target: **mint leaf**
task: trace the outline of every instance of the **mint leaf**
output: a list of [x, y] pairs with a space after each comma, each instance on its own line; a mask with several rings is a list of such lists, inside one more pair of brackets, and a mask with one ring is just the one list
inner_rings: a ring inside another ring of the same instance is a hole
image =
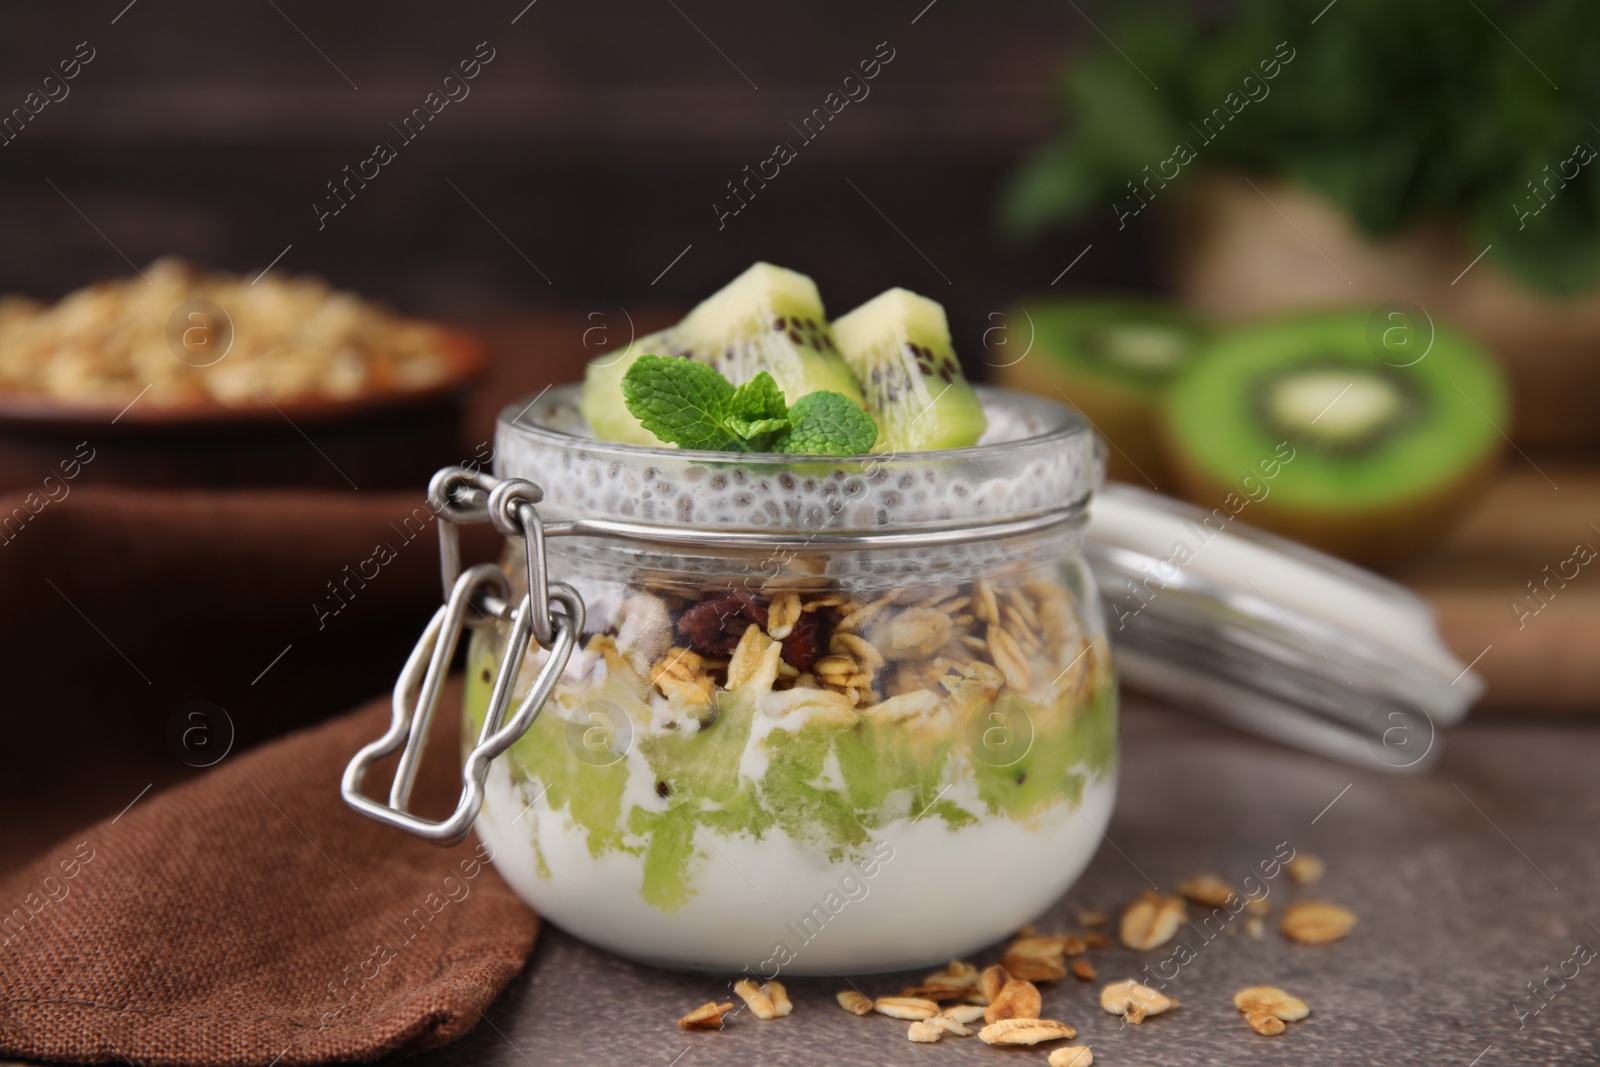
[[727, 427], [734, 433], [747, 441], [754, 441], [767, 435], [787, 430], [791, 425], [787, 415], [779, 418], [766, 418], [749, 421], [737, 415], [729, 415], [726, 421]]
[[753, 378], [737, 387], [728, 409], [730, 414], [751, 422], [766, 420], [779, 420], [786, 425], [788, 421], [788, 410], [784, 394], [768, 372], [762, 371]]
[[630, 366], [622, 380], [622, 392], [628, 409], [646, 429], [662, 440], [690, 449], [732, 451], [748, 451], [747, 445], [724, 424], [736, 390], [714, 367], [687, 358], [643, 355]]
[[818, 390], [802, 398], [787, 411], [792, 428], [775, 443], [775, 451], [798, 454], [850, 456], [866, 453], [876, 441], [878, 430], [870, 416], [855, 402], [839, 393]]
[[749, 381], [737, 387], [730, 402], [730, 414], [724, 422], [730, 430], [749, 443], [752, 451], [767, 451], [772, 439], [790, 427], [785, 398], [780, 388], [768, 372], [762, 371]]
[[697, 450], [851, 456], [868, 452], [876, 440], [878, 429], [869, 415], [855, 402], [836, 392], [814, 391], [787, 408], [782, 391], [766, 371], [735, 389], [714, 367], [688, 358], [643, 355], [628, 368], [621, 383], [626, 406], [643, 426], [662, 441]]

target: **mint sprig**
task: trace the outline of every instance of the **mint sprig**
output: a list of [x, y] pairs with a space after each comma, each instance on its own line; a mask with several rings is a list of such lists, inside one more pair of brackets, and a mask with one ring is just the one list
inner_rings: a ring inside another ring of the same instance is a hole
[[856, 455], [869, 451], [877, 439], [877, 426], [858, 404], [839, 393], [828, 391], [817, 391], [803, 397], [788, 409], [789, 428], [777, 443], [774, 451], [801, 454]]
[[838, 392], [814, 391], [789, 406], [773, 377], [764, 371], [736, 388], [711, 365], [685, 358], [642, 355], [631, 365], [622, 380], [623, 396], [629, 411], [656, 437], [684, 448], [701, 450], [849, 456], [868, 452], [877, 439], [877, 427], [869, 415], [856, 403]]

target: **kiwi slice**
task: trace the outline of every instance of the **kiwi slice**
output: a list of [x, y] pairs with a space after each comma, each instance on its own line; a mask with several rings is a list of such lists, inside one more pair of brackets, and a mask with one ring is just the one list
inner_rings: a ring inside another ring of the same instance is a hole
[[1155, 302], [1124, 299], [1097, 299], [1076, 301], [1055, 300], [1031, 304], [1013, 316], [1013, 327], [1025, 317], [1033, 322], [1033, 346], [1025, 357], [996, 367], [999, 383], [1059, 400], [1064, 397], [1087, 416], [1107, 443], [1108, 476], [1123, 480], [1169, 486], [1156, 440], [1161, 397], [1167, 384], [1186, 367], [1207, 340], [1209, 331], [1199, 320], [1185, 311]]
[[790, 404], [819, 389], [841, 393], [860, 404], [863, 395], [855, 376], [841, 357], [815, 284], [809, 276], [759, 261], [691, 311], [670, 333], [675, 352], [713, 365], [730, 381], [738, 385], [765, 371], [772, 375]]
[[904, 289], [894, 287], [833, 322], [833, 329], [845, 359], [862, 383], [866, 408], [878, 424], [879, 435], [873, 451], [916, 451], [967, 447], [977, 443], [988, 423], [978, 396], [964, 376], [952, 345], [946, 314], [939, 303]]
[[1509, 405], [1505, 382], [1493, 359], [1473, 342], [1440, 328], [1423, 358], [1400, 365], [1393, 354], [1368, 342], [1367, 312], [1354, 310], [1300, 315], [1245, 329], [1220, 339], [1168, 388], [1163, 407], [1163, 452], [1184, 493], [1198, 503], [1346, 557], [1372, 563], [1392, 562], [1434, 544], [1492, 467], [1503, 440]]
[[598, 356], [587, 365], [577, 405], [594, 435], [601, 440], [640, 445], [659, 445], [660, 441], [633, 416], [624, 402], [621, 383], [628, 369], [642, 354], [675, 355], [679, 354], [669, 328], [637, 339], [624, 349]]

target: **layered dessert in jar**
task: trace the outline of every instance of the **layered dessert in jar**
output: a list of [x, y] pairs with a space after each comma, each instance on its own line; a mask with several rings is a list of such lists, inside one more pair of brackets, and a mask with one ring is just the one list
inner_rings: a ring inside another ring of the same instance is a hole
[[[550, 536], [547, 573], [581, 593], [587, 616], [577, 647], [534, 725], [491, 765], [476, 830], [515, 889], [558, 927], [631, 958], [675, 967], [790, 975], [904, 969], [958, 957], [1005, 936], [1052, 904], [1090, 861], [1111, 813], [1116, 773], [1116, 693], [1093, 581], [1079, 554], [1088, 501], [1100, 473], [1091, 431], [1075, 412], [1042, 400], [966, 383], [939, 305], [895, 289], [830, 324], [810, 278], [759, 263], [673, 327], [596, 361], [585, 382], [506, 409], [498, 429], [495, 473], [538, 482], [545, 524], [604, 519], [612, 536]], [[468, 657], [466, 748], [478, 738], [506, 644], [497, 626], [476, 629]], [[534, 645], [517, 680], [519, 700], [548, 654]], [[505, 565], [526, 588], [522, 548], [512, 545]]]

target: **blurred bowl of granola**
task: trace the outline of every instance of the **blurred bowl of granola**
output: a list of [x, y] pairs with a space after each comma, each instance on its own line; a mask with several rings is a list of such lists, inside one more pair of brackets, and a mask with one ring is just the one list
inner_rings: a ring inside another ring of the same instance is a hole
[[19, 295], [0, 298], [0, 488], [32, 484], [55, 453], [88, 440], [101, 460], [84, 469], [96, 481], [178, 485], [400, 485], [459, 451], [463, 397], [485, 364], [481, 341], [458, 329], [412, 319], [313, 277], [268, 273], [254, 278], [205, 271], [175, 258], [162, 258], [132, 277], [98, 282], [48, 305]]

